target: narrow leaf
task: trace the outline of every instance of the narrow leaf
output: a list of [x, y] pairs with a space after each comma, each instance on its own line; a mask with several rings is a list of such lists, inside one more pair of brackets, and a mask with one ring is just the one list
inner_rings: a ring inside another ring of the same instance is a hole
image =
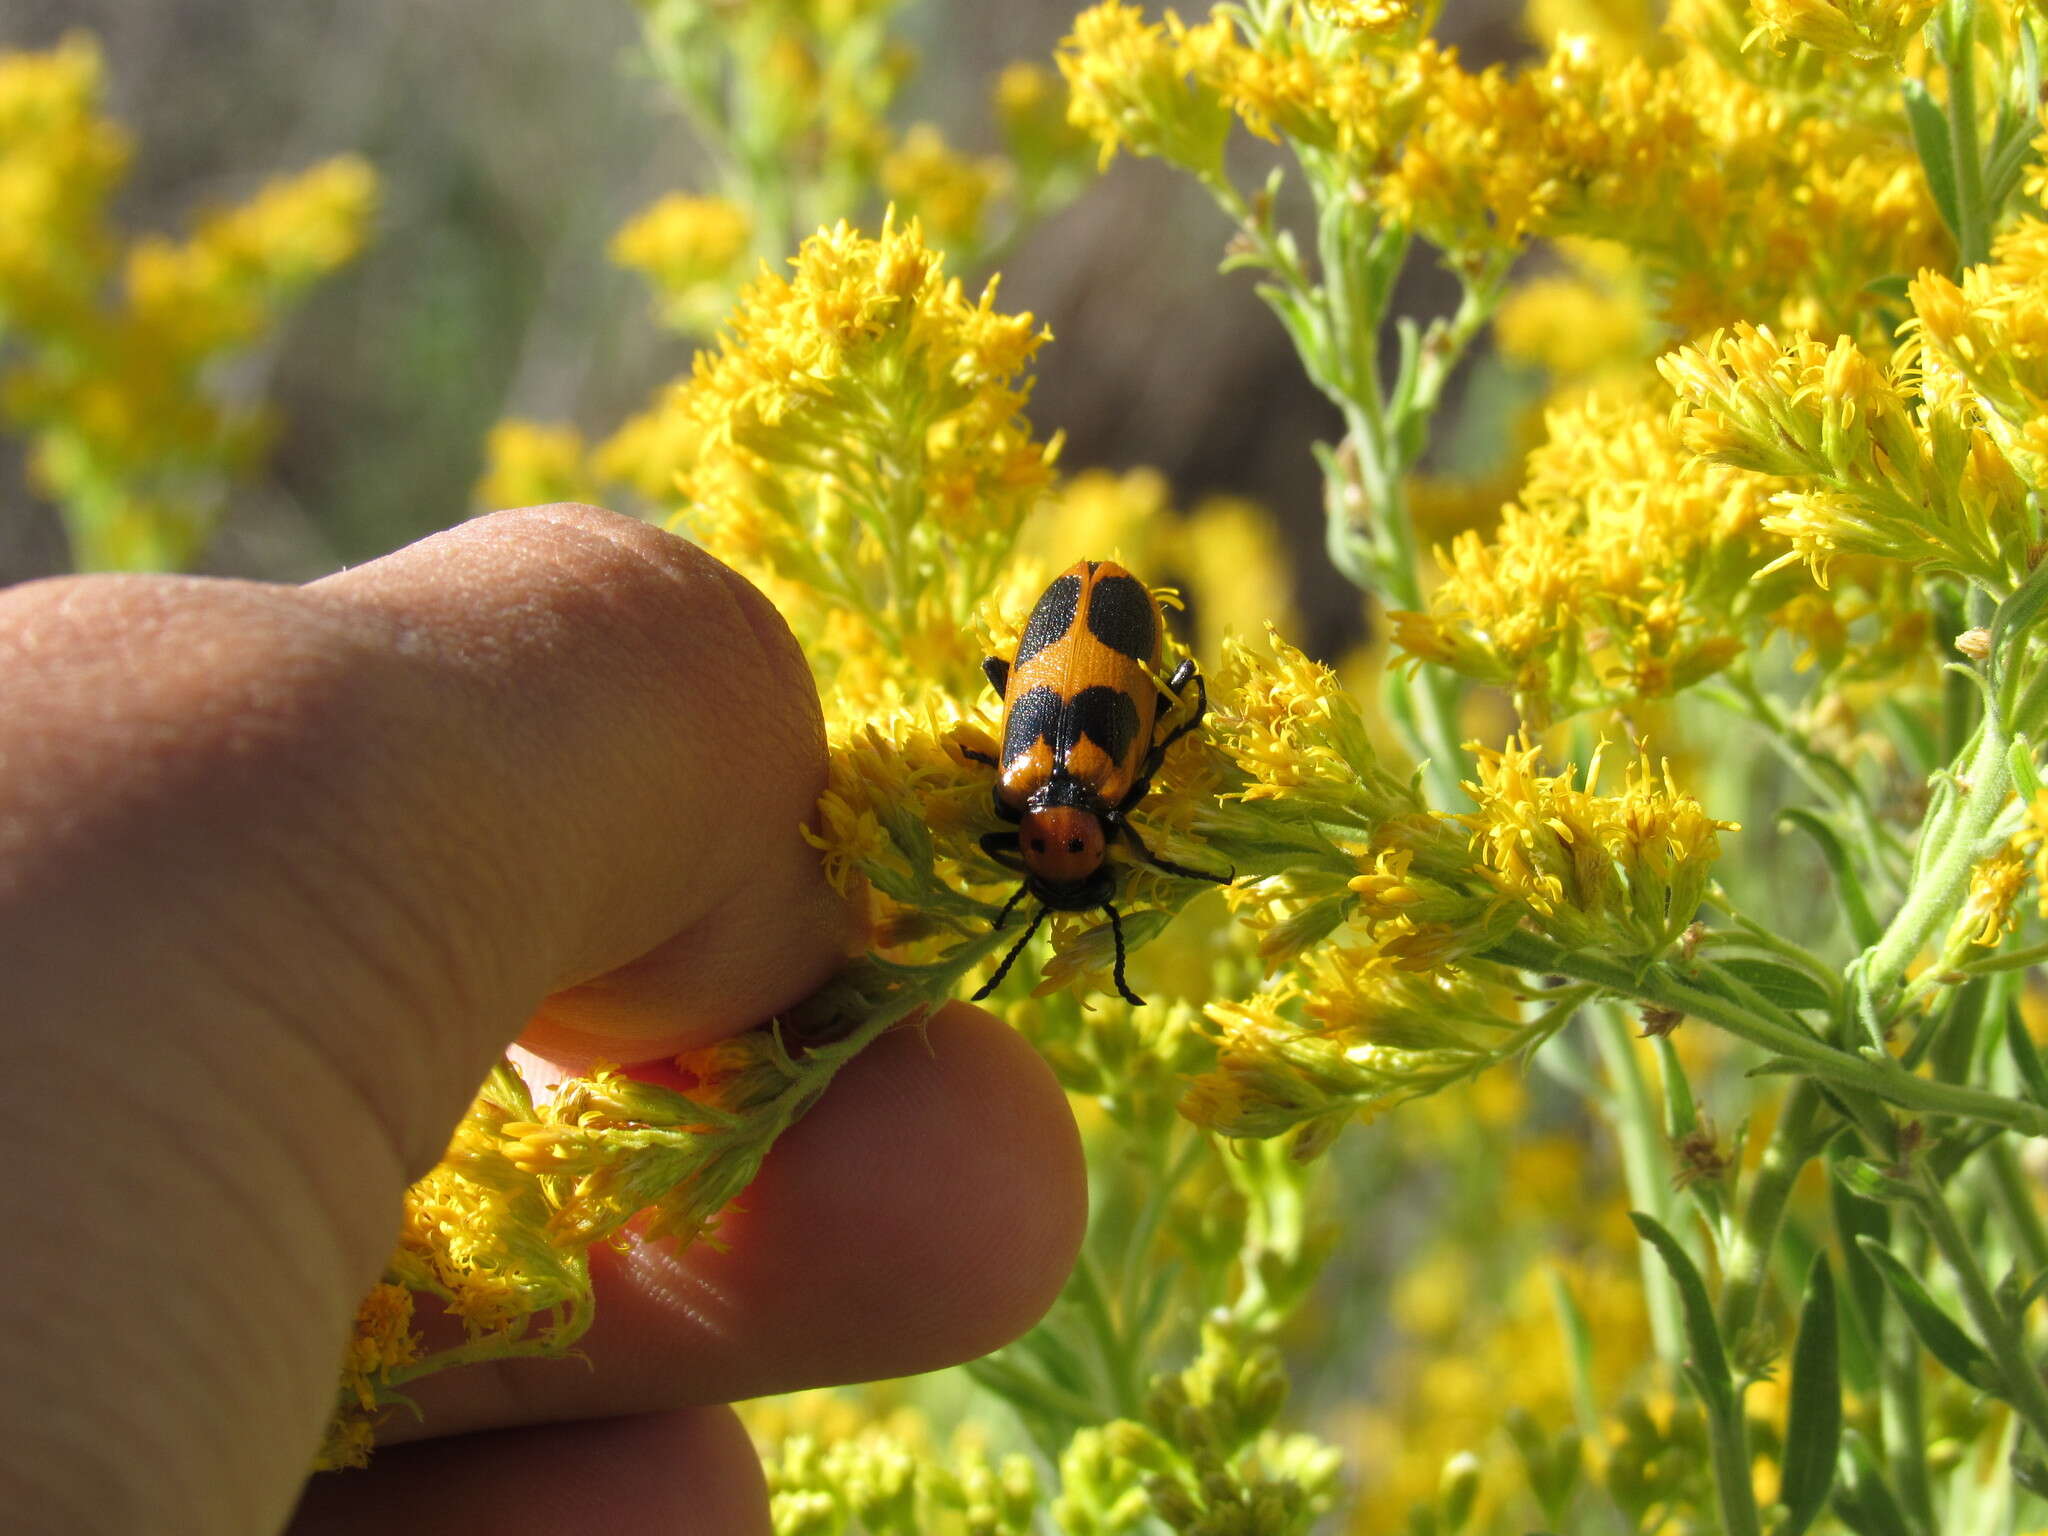
[[1988, 1355], [1932, 1298], [1917, 1278], [1884, 1246], [1868, 1238], [1857, 1240], [1877, 1269], [1891, 1295], [1928, 1351], [1955, 1375], [1973, 1387], [1992, 1392], [1999, 1386], [1999, 1376]]
[[2016, 734], [2009, 746], [2007, 756], [2008, 768], [2013, 777], [2015, 791], [2024, 800], [2030, 800], [2043, 788], [2036, 766], [2033, 761], [2031, 741], [2023, 734]]
[[2003, 695], [2013, 649], [2034, 631], [2048, 602], [2048, 561], [2035, 567], [2018, 588], [1997, 606], [1990, 628], [1990, 650], [1986, 666], [1988, 680], [1997, 694]]
[[1640, 1211], [1630, 1211], [1630, 1219], [1642, 1238], [1656, 1248], [1679, 1291], [1694, 1378], [1709, 1413], [1726, 1419], [1733, 1416], [1735, 1405], [1732, 1377], [1710, 1299], [1697, 1267], [1678, 1241], [1653, 1217]]
[[1867, 949], [1879, 941], [1882, 931], [1868, 900], [1859, 875], [1840, 836], [1828, 822], [1811, 810], [1796, 807], [1780, 812], [1779, 823], [1795, 827], [1813, 840], [1832, 874], [1842, 905], [1842, 910], [1856, 944]]
[[1781, 961], [1751, 956], [1722, 958], [1712, 965], [1702, 967], [1696, 979], [1701, 984], [1734, 1001], [1741, 1000], [1721, 977], [1731, 977], [1771, 1002], [1790, 1009], [1827, 1009], [1832, 1005], [1828, 994], [1811, 975]]
[[2028, 1031], [2019, 1008], [2009, 1004], [2005, 1012], [2004, 1028], [2005, 1043], [2019, 1073], [2027, 1095], [2037, 1104], [2048, 1107], [2048, 1072]]
[[1915, 1536], [1896, 1497], [1877, 1466], [1876, 1460], [1860, 1436], [1852, 1432], [1846, 1438], [1845, 1453], [1841, 1461], [1840, 1478], [1832, 1501], [1836, 1515], [1858, 1536]]
[[1675, 1141], [1693, 1133], [1698, 1123], [1696, 1105], [1682, 1065], [1668, 1037], [1659, 1035], [1654, 1041], [1664, 1088], [1666, 1113], [1666, 1135]]
[[1816, 1255], [1808, 1281], [1791, 1368], [1787, 1432], [1779, 1498], [1789, 1511], [1776, 1536], [1800, 1536], [1822, 1510], [1832, 1485], [1843, 1425], [1835, 1287], [1825, 1253]]
[[1930, 192], [1945, 222], [1953, 233], [1960, 233], [1959, 207], [1949, 126], [1943, 111], [1919, 81], [1909, 79], [1905, 84], [1904, 96], [1909, 126]]
[[1845, 1303], [1850, 1339], [1861, 1347], [1847, 1353], [1848, 1374], [1857, 1390], [1867, 1392], [1875, 1388], [1882, 1349], [1885, 1296], [1883, 1280], [1858, 1243], [1864, 1236], [1884, 1245], [1890, 1237], [1890, 1212], [1882, 1204], [1859, 1197], [1840, 1179], [1831, 1180], [1830, 1197], [1834, 1227], [1844, 1251], [1846, 1287]]

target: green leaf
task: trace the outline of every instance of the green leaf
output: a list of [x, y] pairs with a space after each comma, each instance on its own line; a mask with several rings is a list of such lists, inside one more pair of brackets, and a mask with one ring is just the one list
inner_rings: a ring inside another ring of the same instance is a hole
[[1834, 1227], [1843, 1247], [1847, 1285], [1846, 1308], [1850, 1337], [1860, 1348], [1849, 1353], [1849, 1376], [1858, 1390], [1866, 1392], [1875, 1388], [1882, 1345], [1885, 1293], [1883, 1280], [1858, 1243], [1865, 1236], [1881, 1244], [1889, 1242], [1891, 1224], [1888, 1207], [1861, 1197], [1840, 1179], [1830, 1180], [1830, 1198]]
[[2005, 1011], [2004, 1032], [2006, 1046], [2015, 1063], [2028, 1097], [2038, 1104], [2048, 1108], [2048, 1072], [2028, 1031], [2020, 1011], [2016, 1005], [2008, 1005]]
[[1914, 143], [1932, 196], [1945, 222], [1953, 233], [1960, 235], [1961, 225], [1950, 132], [1944, 111], [1919, 81], [1907, 79], [1904, 91], [1906, 112]]
[[1795, 827], [1812, 839], [1829, 868], [1842, 903], [1843, 916], [1858, 947], [1867, 949], [1879, 941], [1883, 931], [1872, 910], [1859, 875], [1840, 836], [1827, 821], [1811, 810], [1794, 806], [1779, 813], [1779, 825]]
[[1985, 677], [2002, 709], [2011, 702], [2006, 698], [2013, 669], [2009, 663], [2017, 658], [2020, 645], [2036, 628], [2048, 603], [2048, 560], [2035, 567], [2015, 591], [1998, 604], [1990, 626], [1990, 649], [1985, 665]]
[[2009, 1466], [2017, 1483], [2029, 1492], [2039, 1497], [2048, 1497], [2048, 1465], [2037, 1455], [2016, 1448], [2009, 1459]]
[[1860, 1157], [1844, 1156], [1836, 1161], [1832, 1170], [1838, 1180], [1867, 1200], [1889, 1203], [1918, 1199], [1919, 1191], [1914, 1185], [1889, 1173], [1876, 1163]]
[[1815, 1257], [1808, 1281], [1791, 1368], [1787, 1430], [1779, 1496], [1789, 1512], [1775, 1536], [1800, 1536], [1822, 1510], [1833, 1482], [1843, 1423], [1835, 1291], [1831, 1270], [1824, 1253]]
[[1748, 1069], [1743, 1075], [1747, 1078], [1756, 1078], [1785, 1075], [1809, 1075], [1813, 1069], [1810, 1063], [1792, 1057], [1774, 1056]]
[[1857, 1241], [1876, 1267], [1887, 1288], [1927, 1350], [1949, 1370], [1972, 1387], [1996, 1393], [2003, 1391], [1999, 1374], [1986, 1352], [1935, 1302], [1918, 1279], [1886, 1247], [1865, 1236]]
[[2024, 800], [2030, 800], [2043, 788], [2032, 754], [2032, 744], [2024, 733], [2015, 735], [2008, 748], [2007, 763], [2013, 778], [2015, 791]]
[[1915, 1536], [1904, 1513], [1863, 1438], [1852, 1430], [1845, 1438], [1845, 1451], [1832, 1504], [1836, 1515], [1858, 1536]]
[[1709, 1413], [1727, 1420], [1735, 1415], [1735, 1393], [1727, 1358], [1710, 1299], [1696, 1265], [1676, 1239], [1654, 1217], [1639, 1211], [1630, 1211], [1630, 1219], [1641, 1237], [1656, 1249], [1679, 1290], [1693, 1377]]
[[1732, 1002], [1743, 1002], [1739, 989], [1729, 984], [1731, 978], [1778, 1006], [1791, 1009], [1829, 1009], [1833, 1005], [1827, 993], [1811, 975], [1781, 961], [1753, 956], [1724, 957], [1700, 968], [1693, 980], [1699, 985]]
[[1675, 1141], [1695, 1131], [1698, 1122], [1696, 1106], [1684, 1069], [1668, 1037], [1658, 1035], [1653, 1040], [1659, 1062], [1665, 1097], [1667, 1137]]

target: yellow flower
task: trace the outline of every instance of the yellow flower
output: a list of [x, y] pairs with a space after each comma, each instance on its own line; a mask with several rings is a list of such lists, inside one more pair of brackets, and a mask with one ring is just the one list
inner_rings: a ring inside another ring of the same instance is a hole
[[1543, 368], [1560, 382], [1584, 380], [1604, 373], [1619, 374], [1648, 360], [1653, 333], [1652, 316], [1639, 285], [1601, 279], [1588, 272], [1532, 279], [1513, 288], [1494, 316], [1495, 339], [1503, 356]]
[[144, 235], [124, 247], [105, 220], [106, 203], [127, 164], [127, 140], [98, 114], [101, 81], [98, 51], [81, 35], [46, 54], [0, 54], [0, 323], [16, 353], [0, 387], [0, 414], [28, 438], [31, 481], [63, 511], [76, 565], [88, 569], [179, 568], [197, 557], [218, 515], [227, 483], [254, 463], [270, 428], [262, 408], [233, 400], [219, 381], [223, 357], [260, 339], [288, 301], [359, 251], [375, 202], [375, 177], [361, 160], [346, 156], [269, 184], [242, 205], [210, 213], [184, 241]]
[[2018, 919], [2013, 910], [2029, 872], [2027, 863], [2019, 849], [2007, 848], [1997, 851], [1972, 867], [1968, 896], [1951, 929], [1950, 946], [1963, 943], [1992, 948], [2017, 927]]
[[[1020, 377], [1045, 335], [1028, 316], [999, 312], [993, 283], [971, 302], [925, 242], [918, 224], [887, 222], [873, 240], [842, 224], [806, 240], [788, 278], [766, 272], [747, 289], [715, 351], [699, 354], [691, 377], [660, 417], [660, 432], [695, 448], [680, 470], [680, 523], [714, 553], [769, 586], [809, 593], [810, 609], [857, 613], [885, 642], [877, 651], [903, 668], [902, 681], [972, 689], [979, 665], [970, 640], [974, 610], [1002, 572], [1019, 524], [1047, 485], [1058, 445], [1037, 442], [1023, 413], [1028, 387]], [[625, 446], [615, 439], [606, 454], [625, 458]]]
[[1757, 585], [1750, 580], [1778, 548], [1763, 532], [1774, 484], [1758, 475], [1695, 460], [1687, 451], [1664, 406], [1647, 397], [1596, 393], [1548, 413], [1549, 438], [1530, 455], [1521, 495], [1490, 533], [1462, 532], [1438, 558], [1446, 577], [1431, 595], [1429, 613], [1393, 613], [1393, 641], [1413, 658], [1511, 689], [1524, 719], [1534, 724], [1598, 705], [1640, 702], [1681, 691], [1729, 664], [1776, 609], [1807, 583], [1795, 576]]
[[78, 325], [91, 305], [95, 288], [114, 255], [115, 242], [104, 226], [105, 203], [127, 168], [131, 146], [119, 128], [98, 115], [104, 79], [98, 46], [87, 34], [73, 32], [49, 52], [0, 52], [0, 323], [41, 331]]
[[1554, 776], [1538, 772], [1540, 749], [1523, 740], [1498, 751], [1478, 747], [1478, 779], [1464, 785], [1479, 809], [1451, 818], [1469, 829], [1482, 870], [1496, 889], [1522, 907], [1535, 926], [1568, 948], [1598, 948], [1620, 956], [1650, 958], [1667, 951], [1693, 919], [1719, 852], [1718, 834], [1739, 824], [1707, 817], [1697, 800], [1676, 788], [1667, 765], [1655, 770], [1645, 754], [1626, 771], [1619, 795], [1595, 793], [1601, 763], [1597, 752], [1581, 789], [1573, 766]]
[[1896, 62], [1933, 13], [1937, 0], [1750, 0], [1759, 20], [1758, 32], [1779, 46], [1802, 43], [1824, 54], [1837, 54], [1870, 62]]
[[880, 169], [881, 189], [905, 215], [917, 218], [939, 247], [972, 249], [985, 238], [988, 207], [1006, 190], [1011, 176], [1007, 163], [998, 157], [967, 158], [950, 147], [936, 125], [918, 122], [883, 159]]
[[1190, 30], [1170, 11], [1164, 24], [1146, 23], [1138, 7], [1107, 0], [1076, 16], [1071, 34], [1062, 42], [1057, 61], [1070, 89], [1069, 120], [1096, 140], [1105, 167], [1119, 148], [1138, 155], [1162, 157], [1206, 177], [1221, 176], [1223, 147], [1231, 115], [1213, 91], [1193, 78], [1201, 56], [1228, 41], [1231, 23], [1223, 19]]
[[592, 501], [598, 499], [586, 465], [586, 451], [582, 435], [574, 428], [508, 418], [492, 426], [485, 447], [486, 467], [472, 498], [483, 509], [530, 506], [565, 501]]
[[686, 332], [709, 332], [726, 312], [744, 261], [752, 249], [753, 223], [747, 210], [727, 199], [671, 193], [656, 201], [620, 229], [610, 245], [610, 256], [617, 264], [641, 272], [661, 298], [666, 322]]
[[1348, 1119], [1438, 1091], [1495, 1063], [1513, 1042], [1516, 1019], [1495, 1009], [1483, 988], [1466, 977], [1446, 973], [1424, 975], [1400, 968], [1385, 957], [1340, 946], [1312, 951], [1282, 987], [1239, 1002], [1211, 1003], [1205, 1011], [1218, 1030], [1218, 1066], [1191, 1082], [1180, 1106], [1185, 1117], [1220, 1135], [1255, 1139], [1293, 1133], [1295, 1156], [1313, 1156]]
[[2048, 918], [2048, 789], [2039, 791], [2025, 804], [2023, 825], [2014, 835], [2011, 845], [2015, 851], [2030, 856], [2040, 902], [2040, 915]]
[[1831, 346], [1803, 334], [1781, 344], [1768, 329], [1740, 325], [1661, 359], [1659, 369], [1681, 398], [1684, 441], [1699, 455], [1780, 479], [1784, 485], [1763, 525], [1791, 543], [1776, 564], [1805, 561], [1824, 584], [1831, 564], [1843, 554], [1867, 554], [1963, 574], [2003, 591], [2028, 567], [2023, 511], [2027, 490], [1968, 394], [1941, 386], [1940, 367], [1930, 364], [1922, 393], [1912, 346], [1888, 367], [1872, 361], [1845, 335]]

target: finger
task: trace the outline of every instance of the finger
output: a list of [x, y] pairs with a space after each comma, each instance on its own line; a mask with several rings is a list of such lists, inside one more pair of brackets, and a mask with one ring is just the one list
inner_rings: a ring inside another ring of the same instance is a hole
[[[538, 825], [519, 828], [533, 844], [516, 877], [531, 882], [510, 897], [516, 907], [545, 899], [570, 943], [553, 959], [538, 1026], [553, 1043], [578, 1030], [599, 1034], [608, 1059], [652, 1060], [758, 1022], [812, 991], [844, 956], [855, 929], [797, 828], [810, 818], [825, 775], [822, 722], [807, 666], [786, 626], [760, 592], [697, 549], [635, 521], [576, 507], [532, 509], [478, 521], [308, 589], [310, 599], [338, 603], [349, 616], [381, 615], [474, 683], [485, 712], [514, 717], [513, 754], [492, 765], [505, 802], [492, 808], [501, 827], [544, 816], [562, 830], [558, 847]], [[507, 645], [506, 609], [517, 608], [516, 644]]]
[[[485, 1068], [551, 990], [584, 984], [669, 945], [676, 959], [727, 946], [753, 958], [708, 990], [685, 969], [649, 965], [611, 993], [604, 1018], [651, 1049], [747, 1024], [803, 995], [833, 969], [845, 920], [796, 830], [823, 780], [823, 746], [814, 691], [795, 647], [764, 602], [714, 561], [653, 529], [589, 509], [549, 508], [485, 519], [308, 590], [174, 578], [96, 578], [38, 584], [1, 594], [0, 972], [10, 989], [4, 1040], [21, 1144], [34, 1148], [36, 1174], [0, 1188], [0, 1221], [18, 1258], [4, 1415], [11, 1464], [54, 1502], [134, 1496], [218, 1530], [275, 1526], [329, 1406], [345, 1322], [387, 1256], [400, 1189], [432, 1163]], [[106, 1427], [94, 1438], [63, 1431], [83, 1419]]]
[[1042, 1315], [1060, 1291], [1086, 1226], [1086, 1180], [1078, 1133], [1057, 1080], [1026, 1041], [981, 1009], [955, 1003], [936, 1014], [923, 1034], [907, 1028], [886, 1036], [844, 1068], [818, 1104], [777, 1142], [758, 1178], [719, 1224], [725, 1249], [656, 1243], [593, 1253], [600, 1290], [596, 1323], [579, 1345], [591, 1368], [564, 1361], [522, 1361], [452, 1372], [418, 1385], [424, 1421], [394, 1414], [381, 1433], [393, 1438], [736, 1399], [795, 1388], [913, 1374], [974, 1358], [1014, 1338]]
[[766, 1483], [746, 1433], [729, 1408], [700, 1408], [539, 1429], [511, 1429], [386, 1450], [367, 1471], [324, 1474], [307, 1485], [288, 1536], [441, 1536], [458, 1531], [548, 1532], [550, 1536], [764, 1536], [771, 1531]]

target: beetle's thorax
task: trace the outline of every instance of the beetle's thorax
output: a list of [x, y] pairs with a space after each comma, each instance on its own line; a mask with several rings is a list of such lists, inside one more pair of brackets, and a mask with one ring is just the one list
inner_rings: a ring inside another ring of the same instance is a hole
[[1108, 833], [1100, 813], [1064, 798], [1045, 795], [1021, 816], [1017, 840], [1026, 868], [1037, 884], [1061, 891], [1079, 890], [1103, 867]]

